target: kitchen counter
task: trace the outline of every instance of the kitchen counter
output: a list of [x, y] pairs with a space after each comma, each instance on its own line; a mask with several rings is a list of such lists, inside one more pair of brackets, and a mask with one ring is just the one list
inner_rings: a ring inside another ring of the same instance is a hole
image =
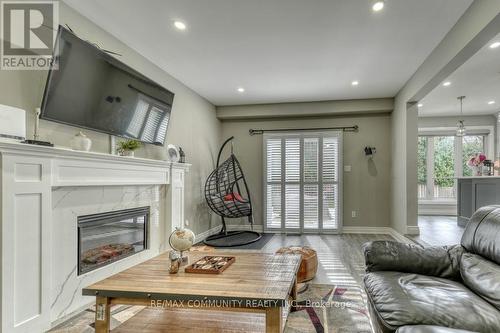
[[472, 215], [479, 208], [489, 205], [500, 205], [500, 176], [473, 176], [469, 177], [457, 177], [457, 221], [460, 226], [465, 226]]
[[496, 179], [500, 179], [500, 176], [494, 175], [496, 176], [471, 176], [457, 177], [457, 179], [492, 179], [490, 178]]

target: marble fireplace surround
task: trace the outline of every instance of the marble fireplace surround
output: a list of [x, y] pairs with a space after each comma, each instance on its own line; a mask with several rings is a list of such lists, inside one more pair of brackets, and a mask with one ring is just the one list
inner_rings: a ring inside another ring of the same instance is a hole
[[[2, 261], [1, 268], [2, 279], [1, 290], [1, 319], [3, 332], [43, 332], [94, 301], [81, 295], [81, 289], [87, 285], [148, 259], [165, 250], [167, 237], [176, 226], [181, 226], [184, 216], [184, 176], [190, 165], [88, 152], [80, 152], [59, 148], [33, 146], [12, 142], [0, 142], [1, 184], [2, 189], [0, 215], [2, 239], [1, 250]], [[149, 205], [150, 215], [148, 240], [149, 249], [79, 276], [77, 274], [77, 216]]]
[[[52, 279], [50, 308], [52, 325], [56, 324], [89, 304], [93, 300], [81, 295], [82, 288], [152, 257], [165, 250], [165, 237], [159, 237], [166, 233], [165, 226], [159, 223], [165, 215], [162, 203], [165, 199], [165, 187], [158, 185], [136, 186], [101, 186], [79, 187], [60, 187], [52, 189], [52, 237], [54, 241], [52, 251]], [[77, 263], [78, 253], [77, 216], [141, 207], [150, 206], [150, 213], [148, 239], [148, 249], [109, 264], [105, 266], [78, 276]]]

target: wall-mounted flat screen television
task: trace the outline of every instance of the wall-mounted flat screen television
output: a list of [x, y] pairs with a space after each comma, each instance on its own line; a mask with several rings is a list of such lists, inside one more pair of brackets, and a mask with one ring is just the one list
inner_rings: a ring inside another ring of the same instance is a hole
[[98, 47], [79, 38], [69, 30], [59, 27], [54, 56], [54, 66], [49, 72], [42, 103], [41, 118], [56, 122], [127, 138], [136, 139], [143, 142], [162, 146], [165, 142], [173, 102], [174, 94], [126, 65]]

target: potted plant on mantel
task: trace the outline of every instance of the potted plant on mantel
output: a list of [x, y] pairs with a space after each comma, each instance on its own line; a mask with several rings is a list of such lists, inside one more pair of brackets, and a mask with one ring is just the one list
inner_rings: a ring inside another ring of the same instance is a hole
[[139, 148], [141, 147], [141, 142], [138, 141], [133, 139], [129, 139], [127, 140], [118, 142], [118, 146], [117, 151], [121, 156], [125, 156], [134, 157], [134, 151]]

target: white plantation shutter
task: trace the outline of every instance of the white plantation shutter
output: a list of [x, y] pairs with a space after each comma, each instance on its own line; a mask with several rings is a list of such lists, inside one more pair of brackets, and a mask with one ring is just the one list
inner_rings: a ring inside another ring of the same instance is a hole
[[341, 160], [341, 132], [329, 132], [315, 133], [299, 132], [292, 134], [273, 134], [264, 136], [265, 176], [264, 192], [265, 202], [265, 229], [301, 232], [329, 231], [336, 232], [341, 228], [341, 175], [339, 171]]
[[304, 186], [303, 190], [304, 194], [303, 208], [304, 210], [304, 229], [310, 229], [314, 230], [319, 228], [319, 151], [319, 137], [308, 138], [304, 138], [304, 148], [303, 152], [304, 166], [303, 178]]
[[266, 146], [267, 150], [266, 152], [267, 158], [267, 182], [276, 182], [281, 183], [281, 154], [282, 156], [281, 147], [281, 139], [269, 139]]
[[274, 229], [281, 228], [281, 203], [282, 199], [281, 198], [281, 184], [267, 184], [267, 206], [266, 219], [268, 228], [272, 228]]
[[300, 178], [300, 139], [285, 139], [285, 178], [287, 182], [299, 182]]
[[323, 229], [337, 229], [339, 224], [338, 217], [338, 208], [339, 204], [338, 195], [338, 172], [339, 144], [338, 137], [325, 137], [323, 140], [323, 163], [322, 167], [323, 179]]
[[337, 213], [338, 201], [338, 194], [337, 185], [331, 184], [324, 184], [323, 187], [323, 229], [337, 229], [338, 227]]
[[327, 182], [336, 181], [338, 176], [338, 165], [337, 161], [338, 157], [338, 138], [333, 138], [324, 138], [323, 141], [323, 182]]
[[319, 199], [318, 186], [317, 184], [313, 185], [305, 184], [304, 187], [304, 229], [317, 229], [319, 226]]
[[296, 229], [300, 228], [300, 166], [300, 140], [297, 138], [285, 139], [285, 160], [284, 158], [285, 170], [285, 227], [288, 228]]
[[267, 200], [266, 209], [266, 216], [267, 226], [270, 228], [277, 229], [281, 228], [282, 213], [281, 204], [282, 200], [281, 193], [281, 179], [282, 171], [281, 173], [282, 161], [281, 163], [282, 151], [281, 149], [282, 141], [279, 137], [278, 139], [268, 139], [266, 145], [266, 158], [267, 162], [266, 175], [267, 180], [266, 183], [266, 196]]
[[304, 182], [318, 182], [318, 162], [319, 142], [319, 138], [304, 138]]
[[295, 229], [300, 228], [300, 184], [285, 184], [285, 227]]

